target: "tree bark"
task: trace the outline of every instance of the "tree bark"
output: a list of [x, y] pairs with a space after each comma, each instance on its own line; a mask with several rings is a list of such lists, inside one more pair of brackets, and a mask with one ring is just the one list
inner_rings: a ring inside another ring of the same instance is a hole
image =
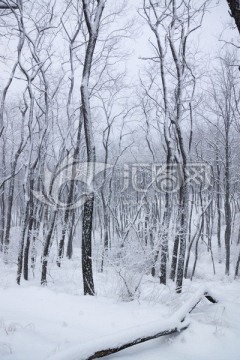
[[92, 267], [92, 240], [91, 240], [93, 221], [92, 223], [92, 219], [94, 200], [94, 193], [90, 193], [84, 205], [83, 215], [82, 234], [82, 271], [83, 277], [84, 295], [94, 295], [95, 291], [94, 290], [94, 285]]
[[[104, 0], [99, 0], [97, 3], [94, 20], [90, 18], [89, 6], [85, 0], [82, 0], [84, 16], [88, 31], [88, 39], [84, 63], [83, 70], [81, 88], [82, 111], [83, 117], [85, 136], [87, 151], [87, 159], [88, 163], [95, 163], [96, 159], [93, 135], [92, 120], [90, 102], [89, 82], [91, 74], [91, 70], [95, 48], [98, 36], [102, 14], [104, 9]], [[83, 216], [82, 241], [82, 263], [84, 291], [84, 295], [95, 295], [92, 268], [92, 239], [93, 217], [94, 197], [94, 193], [93, 191], [88, 194], [87, 200], [84, 205]]]
[[44, 246], [43, 255], [42, 270], [41, 281], [41, 285], [47, 286], [47, 271], [48, 261], [49, 251], [51, 243], [51, 240], [55, 224], [55, 222], [57, 214], [57, 210], [54, 210], [53, 216], [52, 219], [47, 235]]
[[225, 220], [226, 224], [225, 235], [225, 244], [226, 256], [225, 269], [225, 273], [226, 275], [230, 275], [230, 261], [231, 229], [231, 214], [230, 195], [231, 197], [230, 190], [230, 157], [229, 130], [229, 119], [227, 119], [226, 122], [226, 138], [225, 159], [225, 202], [224, 206], [225, 210]]
[[240, 34], [240, 6], [237, 6], [238, 1], [234, 0], [227, 0], [230, 10], [230, 16], [234, 18], [237, 28]]

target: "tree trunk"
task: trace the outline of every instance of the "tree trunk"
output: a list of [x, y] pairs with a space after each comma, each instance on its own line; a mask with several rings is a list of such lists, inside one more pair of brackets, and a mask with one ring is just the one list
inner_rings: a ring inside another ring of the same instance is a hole
[[23, 275], [25, 280], [28, 280], [28, 273], [29, 255], [30, 245], [32, 236], [34, 221], [34, 202], [32, 190], [33, 190], [33, 185], [34, 183], [32, 171], [30, 173], [30, 185], [29, 204], [29, 214], [28, 229], [24, 251], [24, 260]]
[[[104, 9], [104, 0], [99, 0], [97, 3], [94, 20], [90, 18], [89, 4], [84, 0], [82, 0], [84, 16], [88, 31], [88, 39], [83, 69], [82, 78], [81, 89], [82, 111], [84, 123], [85, 137], [87, 152], [87, 162], [94, 164], [96, 160], [95, 149], [93, 134], [92, 118], [91, 114], [89, 84], [94, 53], [98, 36], [102, 14]], [[82, 263], [84, 291], [84, 295], [94, 295], [94, 286], [92, 270], [92, 237], [93, 219], [94, 197], [94, 191], [90, 192], [84, 205], [83, 216], [82, 239]], [[88, 166], [88, 174], [90, 170]]]
[[19, 244], [18, 259], [17, 279], [17, 284], [20, 285], [21, 277], [22, 273], [23, 257], [24, 246], [26, 230], [27, 230], [29, 213], [29, 201], [27, 201], [25, 209], [24, 220], [22, 226], [21, 236]]
[[51, 243], [52, 236], [55, 224], [55, 222], [57, 214], [57, 210], [54, 210], [51, 223], [49, 227], [49, 228], [44, 245], [43, 255], [42, 264], [41, 284], [42, 285], [47, 285], [47, 271], [48, 261], [49, 251]]
[[240, 34], [240, 8], [237, 0], [227, 0], [231, 13], [230, 11], [231, 18], [232, 16], [234, 19], [239, 32]]
[[226, 158], [225, 161], [226, 161], [225, 166], [225, 202], [224, 206], [225, 210], [225, 220], [226, 224], [225, 235], [225, 244], [226, 256], [225, 269], [225, 273], [226, 275], [230, 275], [230, 255], [231, 227], [231, 215], [230, 194], [230, 157], [229, 150], [230, 152], [229, 145], [229, 128], [228, 119], [227, 121], [226, 140], [226, 145], [225, 154]]
[[84, 295], [94, 295], [95, 291], [94, 290], [94, 285], [92, 267], [92, 243], [91, 239], [92, 231], [92, 219], [94, 200], [94, 193], [90, 193], [84, 205], [83, 215], [82, 236], [82, 269], [83, 277]]

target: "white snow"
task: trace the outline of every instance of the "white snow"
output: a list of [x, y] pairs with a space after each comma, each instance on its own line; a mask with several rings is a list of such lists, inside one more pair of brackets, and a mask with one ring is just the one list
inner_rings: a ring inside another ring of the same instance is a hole
[[[0, 284], [0, 359], [19, 360], [82, 360], [87, 356], [100, 349], [162, 330], [171, 326], [180, 326], [183, 315], [203, 290], [201, 283], [197, 280], [193, 283], [186, 281], [184, 290], [182, 295], [175, 295], [173, 288], [160, 286], [150, 278], [145, 277], [139, 299], [131, 302], [121, 302], [113, 298], [111, 288], [114, 278], [98, 274], [95, 278], [99, 296], [93, 297], [84, 297], [81, 293], [81, 275], [72, 264], [52, 272], [53, 281], [48, 288], [41, 288], [36, 281], [24, 282], [21, 287], [14, 284], [14, 275], [15, 267], [1, 267], [2, 273]], [[190, 320], [190, 327], [179, 334], [167, 336], [138, 345], [107, 357], [105, 359], [135, 360], [157, 360], [161, 359], [168, 360], [240, 360], [240, 310], [239, 281], [221, 280], [205, 281], [204, 287], [209, 289], [220, 300], [218, 304], [211, 304], [206, 300], [202, 300], [186, 320], [186, 325]], [[76, 259], [72, 262], [77, 266]], [[54, 276], [56, 280], [57, 285], [54, 284]], [[75, 286], [79, 286], [78, 292]]]

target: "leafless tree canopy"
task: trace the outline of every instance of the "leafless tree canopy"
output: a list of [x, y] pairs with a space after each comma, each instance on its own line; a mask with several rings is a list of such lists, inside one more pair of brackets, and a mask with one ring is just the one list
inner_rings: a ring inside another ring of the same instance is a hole
[[[202, 276], [204, 262], [210, 263], [210, 270], [213, 275], [222, 272], [227, 276], [238, 278], [240, 261], [240, 192], [239, 183], [240, 91], [238, 50], [226, 45], [209, 63], [203, 49], [199, 49], [197, 40], [202, 33], [206, 14], [212, 11], [209, 0], [163, 1], [140, 0], [132, 15], [127, 1], [89, 0], [63, 0], [9, 1], [0, 1], [1, 92], [0, 115], [0, 240], [1, 258], [5, 266], [16, 264], [16, 282], [20, 285], [22, 280], [31, 281], [34, 277], [45, 287], [51, 279], [52, 269], [60, 273], [78, 256], [82, 277], [79, 281], [85, 295], [96, 295], [95, 275], [112, 271], [117, 277], [122, 299], [133, 299], [139, 293], [143, 279], [148, 277], [164, 286], [174, 283], [174, 291], [181, 293], [186, 279], [192, 280]], [[230, 10], [240, 32], [240, 2], [228, 0]], [[134, 43], [141, 36], [144, 43], [132, 65]], [[144, 28], [144, 34], [140, 34], [139, 27]]]

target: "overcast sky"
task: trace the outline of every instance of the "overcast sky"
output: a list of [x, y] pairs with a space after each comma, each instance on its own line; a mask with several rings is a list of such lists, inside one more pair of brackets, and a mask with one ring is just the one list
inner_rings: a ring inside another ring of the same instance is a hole
[[[223, 43], [219, 41], [220, 35], [222, 33], [222, 39], [233, 40], [237, 41], [238, 34], [236, 29], [230, 29], [230, 25], [234, 23], [229, 14], [228, 9], [227, 0], [212, 0], [211, 7], [205, 15], [202, 29], [198, 31], [197, 35], [194, 35], [193, 39], [199, 46], [199, 50], [208, 56], [213, 59], [217, 54], [220, 48], [223, 47]], [[133, 75], [137, 75], [138, 71], [142, 64], [142, 60], [138, 59], [146, 55], [147, 50], [150, 53], [151, 46], [148, 41], [150, 35], [150, 31], [143, 21], [141, 24], [141, 33], [143, 33], [134, 39], [136, 40], [130, 43], [134, 48], [134, 55], [130, 57], [128, 67]], [[141, 0], [131, 0], [132, 5], [131, 6], [133, 14], [137, 9], [141, 3]]]
[[[193, 39], [201, 52], [208, 57], [212, 59], [216, 56], [219, 48], [223, 46], [219, 41], [220, 34], [223, 32], [222, 38], [237, 41], [238, 37], [237, 29], [230, 30], [228, 25], [233, 22], [228, 12], [227, 0], [212, 0], [212, 6], [205, 16], [202, 28], [197, 35], [194, 34]], [[130, 77], [134, 80], [137, 78], [139, 70], [143, 67], [143, 61], [138, 58], [142, 57], [146, 57], [151, 54], [151, 46], [148, 41], [149, 37], [151, 36], [151, 32], [148, 27], [140, 16], [138, 16], [137, 11], [138, 7], [142, 5], [142, 0], [128, 0], [128, 4], [130, 9], [129, 13], [130, 17], [135, 16], [135, 22], [139, 35], [134, 36], [134, 39], [124, 41], [122, 46], [130, 48], [133, 52], [127, 62]], [[12, 67], [9, 63], [9, 68], [2, 67], [0, 71], [1, 87], [7, 80]], [[15, 91], [16, 89], [13, 82], [10, 91]], [[125, 17], [121, 21], [125, 22]], [[193, 0], [197, 2], [202, 0]], [[19, 84], [18, 82], [17, 88], [19, 88]]]

